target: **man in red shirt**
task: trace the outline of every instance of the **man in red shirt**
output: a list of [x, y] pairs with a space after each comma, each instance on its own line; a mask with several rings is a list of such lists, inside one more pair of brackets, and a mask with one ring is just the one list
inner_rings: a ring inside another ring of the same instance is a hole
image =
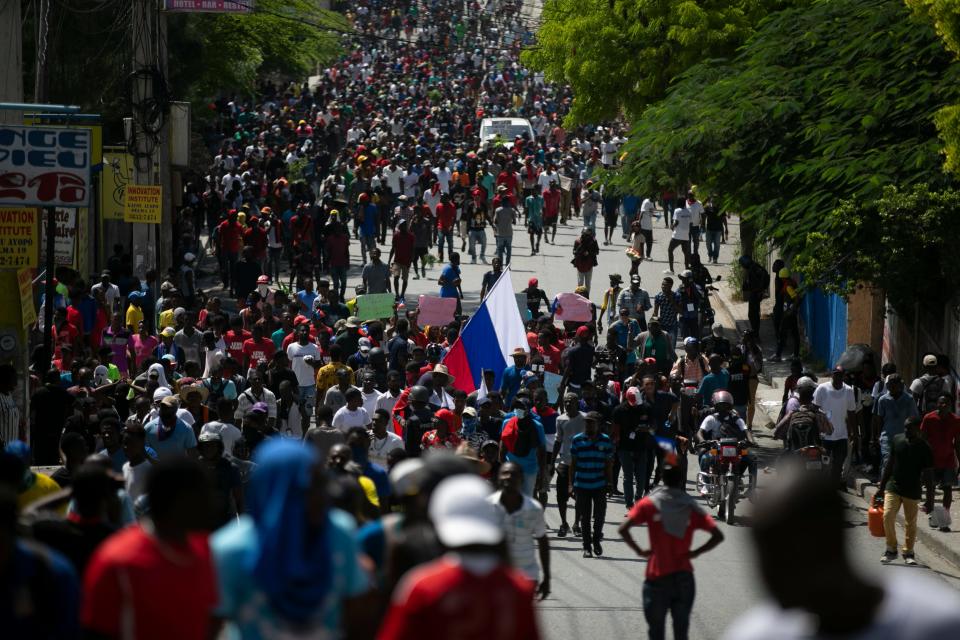
[[553, 334], [549, 330], [545, 330], [537, 334], [537, 348], [542, 356], [544, 364], [544, 370], [551, 373], [557, 374], [561, 373], [560, 369], [562, 361], [562, 349], [556, 345]]
[[262, 320], [254, 324], [251, 338], [243, 342], [242, 352], [243, 358], [241, 361], [249, 372], [255, 369], [261, 364], [268, 365], [275, 351], [275, 346], [272, 340], [264, 336], [264, 325]]
[[[932, 482], [927, 482], [927, 494], [925, 506], [928, 513], [933, 512], [934, 502], [934, 487], [937, 482], [943, 490], [943, 506], [949, 512], [952, 502], [952, 487], [956, 484], [957, 478], [956, 466], [960, 455], [960, 417], [952, 413], [953, 399], [950, 394], [940, 394], [937, 403], [937, 410], [924, 415], [920, 427], [921, 435], [926, 439], [933, 452]], [[949, 531], [948, 525], [941, 525], [940, 529]]]
[[153, 639], [204, 640], [213, 636], [212, 614], [218, 599], [214, 569], [205, 533], [197, 533], [206, 527], [210, 512], [209, 480], [197, 462], [185, 457], [171, 457], [153, 465], [147, 480], [150, 517], [139, 526], [130, 526], [107, 539], [92, 556], [84, 574], [81, 619], [82, 628], [92, 637]]
[[219, 241], [219, 255], [221, 279], [226, 287], [230, 286], [234, 267], [238, 259], [242, 245], [243, 229], [237, 220], [237, 210], [230, 210], [226, 219], [219, 224], [217, 230]]
[[259, 217], [253, 216], [248, 221], [248, 226], [243, 233], [243, 242], [245, 246], [251, 246], [253, 250], [254, 259], [260, 264], [262, 269], [265, 264], [267, 249], [267, 232], [260, 225]]
[[492, 493], [490, 484], [478, 476], [462, 474], [450, 477], [440, 483], [431, 496], [428, 510], [439, 540], [448, 551], [443, 557], [408, 572], [394, 591], [391, 603], [377, 637], [381, 640], [536, 640], [540, 637], [533, 606], [534, 584], [526, 576], [510, 566], [504, 559], [502, 518], [487, 497]]
[[244, 343], [252, 337], [250, 332], [243, 329], [242, 326], [243, 321], [238, 314], [230, 318], [230, 329], [223, 334], [223, 339], [229, 356], [239, 363], [245, 362], [244, 355]]
[[337, 220], [338, 212], [334, 210], [330, 212], [331, 222], [328, 226], [330, 230], [325, 241], [325, 245], [333, 288], [337, 292], [341, 299], [345, 298], [347, 275], [347, 271], [350, 265], [349, 247], [350, 241], [344, 225]]
[[436, 208], [436, 224], [438, 251], [438, 258], [441, 263], [443, 262], [443, 251], [445, 240], [448, 247], [449, 252], [453, 253], [453, 229], [455, 224], [456, 214], [456, 207], [450, 200], [449, 193], [442, 193], [440, 202]]
[[[648, 558], [643, 591], [644, 614], [648, 624], [648, 637], [652, 640], [664, 640], [667, 610], [671, 612], [675, 640], [687, 640], [695, 589], [691, 560], [717, 546], [724, 538], [713, 520], [694, 499], [682, 490], [685, 480], [675, 452], [664, 454], [662, 478], [665, 486], [649, 494], [634, 505], [618, 531], [626, 543], [638, 556]], [[642, 550], [630, 533], [630, 528], [647, 524], [651, 549]], [[712, 537], [699, 548], [691, 550], [693, 532], [699, 529], [709, 532]]]
[[[408, 283], [409, 269], [413, 261], [415, 238], [414, 234], [408, 230], [408, 224], [406, 220], [401, 220], [393, 237], [388, 263], [392, 263], [393, 281], [393, 291], [398, 293], [400, 298], [405, 298]], [[403, 284], [401, 289], [399, 283], [401, 276]]]

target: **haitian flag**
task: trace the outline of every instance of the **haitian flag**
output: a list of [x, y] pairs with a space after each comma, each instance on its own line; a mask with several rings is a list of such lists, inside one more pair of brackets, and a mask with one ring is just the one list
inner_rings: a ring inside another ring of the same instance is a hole
[[518, 348], [530, 352], [524, 325], [520, 315], [512, 285], [509, 269], [504, 269], [499, 278], [488, 293], [478, 309], [469, 320], [457, 340], [442, 359], [454, 379], [453, 386], [468, 393], [480, 388], [482, 381], [482, 370], [489, 369], [495, 373], [495, 388], [499, 388], [504, 369], [513, 364], [511, 354]]

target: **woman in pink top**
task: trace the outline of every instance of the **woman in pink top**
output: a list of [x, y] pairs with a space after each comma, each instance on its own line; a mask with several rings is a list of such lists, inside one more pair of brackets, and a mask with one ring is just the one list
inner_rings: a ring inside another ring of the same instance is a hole
[[152, 356], [159, 343], [158, 338], [150, 334], [147, 330], [144, 321], [138, 322], [138, 333], [132, 336], [132, 341], [136, 367], [138, 371], [141, 370], [143, 362], [148, 358]]

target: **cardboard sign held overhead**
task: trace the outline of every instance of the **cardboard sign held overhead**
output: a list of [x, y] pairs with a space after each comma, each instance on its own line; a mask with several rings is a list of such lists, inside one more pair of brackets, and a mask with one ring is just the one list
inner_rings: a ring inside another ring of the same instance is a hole
[[419, 295], [417, 324], [421, 327], [430, 326], [446, 326], [455, 320], [457, 298], [447, 298], [431, 295]]

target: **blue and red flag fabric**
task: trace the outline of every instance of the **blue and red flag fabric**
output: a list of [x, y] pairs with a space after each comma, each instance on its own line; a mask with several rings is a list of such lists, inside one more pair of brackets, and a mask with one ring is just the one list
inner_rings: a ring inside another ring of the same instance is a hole
[[526, 331], [518, 309], [509, 269], [505, 269], [464, 328], [457, 340], [444, 356], [443, 361], [454, 378], [453, 386], [468, 393], [480, 388], [482, 381], [482, 370], [491, 369], [495, 376], [495, 388], [499, 389], [504, 368], [513, 364], [511, 354], [518, 348], [528, 352], [530, 348], [527, 340]]

